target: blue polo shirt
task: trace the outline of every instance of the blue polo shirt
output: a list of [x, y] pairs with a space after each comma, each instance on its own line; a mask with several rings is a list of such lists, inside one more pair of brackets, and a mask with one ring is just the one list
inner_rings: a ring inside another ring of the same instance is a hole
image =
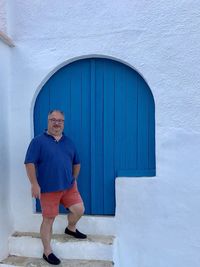
[[58, 142], [54, 137], [50, 135], [45, 132], [41, 135], [35, 137], [31, 142], [28, 148], [25, 159], [24, 164], [33, 163], [36, 168], [36, 173], [38, 182], [41, 188], [41, 193], [48, 192], [54, 192], [71, 188], [74, 182], [74, 178], [72, 175], [72, 166], [80, 163], [79, 158], [75, 146], [71, 140], [63, 134], [62, 138]]

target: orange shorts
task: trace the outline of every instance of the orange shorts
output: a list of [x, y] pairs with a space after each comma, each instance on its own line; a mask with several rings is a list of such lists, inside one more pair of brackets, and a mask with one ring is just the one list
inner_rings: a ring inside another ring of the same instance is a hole
[[55, 217], [58, 215], [59, 211], [59, 205], [62, 204], [65, 208], [69, 208], [71, 206], [75, 204], [81, 203], [83, 202], [78, 190], [77, 185], [77, 183], [75, 182], [72, 188], [61, 191], [56, 192], [42, 193], [41, 195], [40, 202], [42, 211], [42, 215], [45, 217], [51, 217], [49, 218]]

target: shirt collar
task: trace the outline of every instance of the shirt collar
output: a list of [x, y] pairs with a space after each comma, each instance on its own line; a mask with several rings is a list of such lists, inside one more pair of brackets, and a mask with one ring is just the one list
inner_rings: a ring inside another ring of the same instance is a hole
[[[46, 136], [50, 138], [55, 139], [54, 136], [53, 136], [49, 134], [48, 135], [47, 129], [45, 129], [44, 134]], [[62, 132], [62, 136], [60, 140], [62, 140], [65, 136], [64, 132]]]

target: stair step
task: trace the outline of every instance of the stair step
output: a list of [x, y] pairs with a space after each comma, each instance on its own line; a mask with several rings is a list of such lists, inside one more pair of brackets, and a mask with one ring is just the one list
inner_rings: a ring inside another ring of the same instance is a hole
[[[96, 235], [115, 235], [116, 231], [116, 218], [113, 216], [92, 216], [84, 215], [79, 221], [77, 225], [78, 229], [89, 234]], [[36, 233], [40, 231], [40, 227], [42, 220], [42, 215], [37, 213], [32, 215], [30, 219], [29, 217], [27, 222], [26, 220], [20, 223], [20, 225], [18, 225], [16, 231], [23, 232], [23, 231], [30, 232], [36, 232]], [[65, 229], [67, 222], [67, 216], [62, 214], [57, 216], [53, 225], [53, 232], [58, 234], [62, 234], [63, 233], [63, 229]]]
[[[21, 257], [13, 256], [9, 256], [9, 257], [1, 262], [0, 263], [0, 267], [4, 267], [9, 266], [13, 267], [14, 266], [19, 267], [17, 266], [36, 267], [40, 267], [45, 266], [43, 267], [51, 266], [42, 259], [27, 257]], [[61, 264], [58, 266], [69, 267], [83, 267], [81, 266], [88, 267], [113, 267], [114, 265], [112, 261], [106, 261], [98, 260], [100, 261], [94, 260], [79, 260], [76, 259], [72, 260], [62, 260]]]
[[[62, 259], [96, 260], [113, 261], [113, 248], [114, 236], [98, 236], [88, 235], [88, 239], [76, 239], [67, 235], [63, 234], [54, 234], [52, 237], [52, 248], [55, 254]], [[37, 258], [41, 258], [43, 251], [42, 243], [40, 237], [38, 233], [31, 233], [15, 232], [9, 239], [9, 254], [15, 256], [30, 257]]]

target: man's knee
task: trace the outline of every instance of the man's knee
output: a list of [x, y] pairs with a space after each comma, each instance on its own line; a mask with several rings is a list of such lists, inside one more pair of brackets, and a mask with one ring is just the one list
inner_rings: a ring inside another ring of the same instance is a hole
[[79, 212], [80, 217], [81, 216], [84, 214], [85, 210], [84, 205], [82, 203], [80, 207], [78, 214]]
[[43, 215], [43, 220], [42, 224], [52, 226], [55, 219], [55, 217], [44, 217]]
[[82, 216], [84, 213], [85, 209], [83, 203], [79, 203], [74, 205], [70, 207], [69, 208], [70, 212], [71, 212], [76, 215], [78, 216]]

